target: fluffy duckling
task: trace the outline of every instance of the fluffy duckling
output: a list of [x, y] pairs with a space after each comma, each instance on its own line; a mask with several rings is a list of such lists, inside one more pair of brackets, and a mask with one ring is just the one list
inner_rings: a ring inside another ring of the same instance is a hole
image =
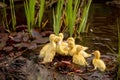
[[63, 42], [64, 35], [63, 37], [63, 33], [59, 33], [58, 39], [57, 37], [56, 40], [57, 44], [56, 51], [57, 53], [64, 56], [68, 55], [68, 49], [69, 51], [68, 44], [68, 43], [64, 41]]
[[52, 62], [53, 59], [55, 55], [56, 51], [56, 41], [55, 43], [56, 36], [53, 34], [52, 33], [49, 37], [50, 43], [47, 44], [41, 49], [39, 57], [43, 57], [44, 58], [42, 63]]
[[92, 63], [94, 67], [93, 71], [94, 70], [98, 69], [97, 68], [101, 71], [105, 71], [106, 67], [105, 62], [104, 64], [103, 60], [100, 59], [100, 52], [101, 51], [97, 50], [93, 52], [94, 56], [95, 56], [93, 60], [92, 59]]
[[69, 55], [72, 56], [76, 53], [76, 49], [78, 46], [81, 47], [80, 54], [86, 58], [86, 57], [90, 57], [91, 55], [92, 54], [88, 54], [84, 51], [88, 49], [88, 47], [85, 47], [80, 45], [76, 45], [75, 42], [74, 38], [73, 37], [69, 37], [67, 40], [69, 49]]
[[82, 56], [86, 58], [91, 56], [91, 54], [89, 54], [86, 52], [84, 51], [89, 48], [81, 46], [80, 45], [81, 49], [79, 53], [82, 55]]
[[79, 65], [83, 66], [87, 66], [88, 64], [83, 56], [80, 54], [81, 48], [79, 45], [78, 47], [76, 47], [77, 52], [73, 55], [73, 59], [72, 62]]

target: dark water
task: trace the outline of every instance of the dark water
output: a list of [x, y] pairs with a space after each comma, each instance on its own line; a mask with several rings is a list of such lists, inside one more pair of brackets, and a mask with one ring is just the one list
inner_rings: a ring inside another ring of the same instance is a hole
[[120, 15], [119, 16], [120, 11], [119, 11], [120, 9], [114, 8], [116, 7], [112, 7], [102, 4], [93, 4], [91, 7], [91, 14], [89, 16], [90, 25], [89, 27], [88, 40], [90, 40], [89, 42], [91, 43], [89, 44], [90, 43], [85, 44], [95, 49], [99, 49], [102, 53], [103, 51], [103, 55], [105, 53], [113, 53], [114, 50], [117, 54], [118, 41], [117, 36], [118, 38], [117, 23], [116, 21], [117, 19]]

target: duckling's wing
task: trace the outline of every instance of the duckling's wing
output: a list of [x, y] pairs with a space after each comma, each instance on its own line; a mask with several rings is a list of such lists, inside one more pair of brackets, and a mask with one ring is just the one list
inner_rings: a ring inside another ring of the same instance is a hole
[[85, 59], [81, 54], [78, 54], [80, 59], [80, 65], [87, 66], [85, 65], [89, 65], [88, 64]]
[[99, 69], [100, 71], [104, 71], [106, 68], [106, 66], [104, 62], [100, 59], [93, 59], [92, 64], [93, 62], [94, 67]]
[[60, 43], [62, 44], [57, 45], [56, 50], [58, 54], [59, 52], [59, 54], [64, 56], [69, 54], [68, 53], [69, 47], [68, 49], [68, 44], [64, 42]]
[[71, 56], [72, 56], [76, 54], [76, 47], [75, 47], [71, 49], [69, 49], [69, 53], [67, 53]]
[[80, 53], [82, 56], [86, 58], [91, 56], [91, 54], [89, 54], [83, 50], [81, 50]]
[[45, 45], [44, 45], [42, 49], [41, 48], [40, 53], [39, 57], [44, 57], [47, 50], [48, 50], [50, 43], [49, 43]]
[[83, 66], [86, 66], [87, 64], [87, 63], [84, 57], [83, 56], [78, 54], [79, 55], [73, 55], [73, 63]]
[[56, 52], [55, 48], [51, 46], [51, 48], [49, 48], [46, 52], [45, 56], [43, 60], [43, 63], [52, 62], [54, 58]]
[[78, 62], [79, 59], [77, 55], [73, 55], [73, 59], [72, 62], [79, 65], [79, 60]]
[[99, 60], [98, 63], [99, 66], [97, 67], [101, 70], [99, 71], [105, 71], [106, 67], [105, 63], [101, 60]]
[[81, 45], [76, 45], [76, 47], [81, 47], [83, 51], [84, 50], [87, 50], [89, 48]]

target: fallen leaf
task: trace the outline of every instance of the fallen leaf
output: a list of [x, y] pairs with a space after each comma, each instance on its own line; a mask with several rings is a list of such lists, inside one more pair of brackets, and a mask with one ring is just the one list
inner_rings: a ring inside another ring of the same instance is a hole
[[8, 34], [6, 33], [0, 33], [0, 41], [7, 41], [8, 39]]
[[36, 49], [37, 48], [37, 44], [35, 43], [31, 43], [29, 47], [28, 45], [28, 49]]
[[8, 52], [13, 50], [13, 46], [7, 46], [2, 49]]
[[43, 36], [50, 36], [48, 35], [52, 34], [54, 33], [52, 31], [46, 31], [39, 33]]
[[21, 31], [25, 31], [27, 29], [27, 25], [18, 25], [17, 27], [16, 25], [16, 30], [17, 32]]
[[0, 43], [0, 50], [4, 49], [3, 48], [6, 44], [7, 43], [3, 41], [1, 42]]
[[38, 38], [42, 38], [42, 37], [38, 30], [34, 29], [31, 29], [31, 33], [32, 37], [37, 39]]
[[49, 38], [47, 37], [43, 37], [45, 38], [38, 38], [32, 41], [32, 42], [40, 44], [39, 43], [43, 44], [41, 43], [45, 43], [49, 42]]

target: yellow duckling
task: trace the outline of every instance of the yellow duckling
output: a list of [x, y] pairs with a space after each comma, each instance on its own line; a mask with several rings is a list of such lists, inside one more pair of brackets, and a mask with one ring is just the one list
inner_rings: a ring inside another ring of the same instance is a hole
[[88, 50], [88, 47], [84, 47], [79, 45], [81, 48], [80, 52], [79, 52], [82, 56], [86, 58], [91, 56], [91, 54], [89, 54], [86, 52], [85, 51], [87, 48]]
[[87, 66], [88, 64], [85, 59], [80, 53], [81, 47], [79, 46], [76, 48], [77, 52], [73, 55], [73, 59], [72, 62], [79, 65], [83, 66]]
[[68, 45], [69, 49], [69, 52], [68, 52], [70, 56], [73, 56], [76, 52], [76, 48], [75, 41], [73, 37], [69, 37], [67, 40]]
[[93, 53], [95, 57], [92, 61], [92, 63], [94, 67], [93, 71], [94, 70], [98, 69], [97, 68], [101, 71], [105, 71], [106, 67], [105, 62], [104, 64], [103, 60], [100, 59], [100, 51], [98, 50], [94, 51]]
[[86, 58], [86, 57], [90, 57], [91, 55], [92, 54], [88, 54], [84, 51], [88, 49], [88, 47], [86, 47], [79, 45], [75, 45], [75, 41], [73, 37], [69, 37], [67, 40], [69, 49], [69, 55], [71, 56], [75, 54], [76, 53], [76, 49], [78, 46], [81, 47], [80, 54]]
[[39, 57], [43, 57], [44, 59], [43, 58], [43, 63], [52, 62], [53, 59], [55, 55], [56, 51], [56, 41], [55, 43], [56, 36], [53, 34], [52, 33], [49, 37], [50, 43], [47, 44], [41, 49]]
[[57, 43], [56, 52], [61, 55], [65, 55], [64, 56], [68, 55], [68, 49], [69, 51], [68, 44], [68, 43], [64, 41], [63, 42], [64, 35], [63, 37], [63, 33], [59, 33], [58, 39], [57, 37], [56, 40]]

